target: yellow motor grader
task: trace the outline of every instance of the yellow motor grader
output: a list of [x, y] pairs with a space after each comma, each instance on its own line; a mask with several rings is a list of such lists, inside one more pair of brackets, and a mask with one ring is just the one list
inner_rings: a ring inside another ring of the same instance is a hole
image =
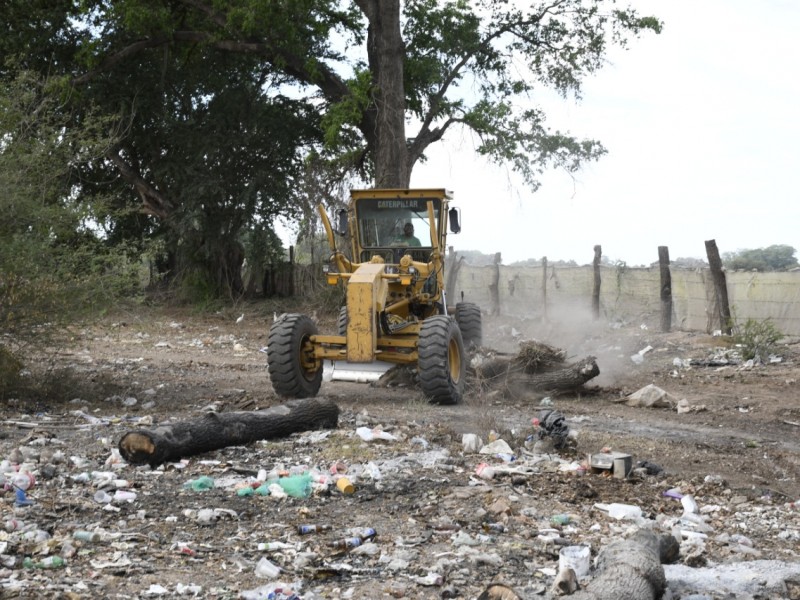
[[[274, 390], [281, 396], [299, 398], [315, 396], [321, 387], [324, 361], [345, 361], [351, 365], [380, 362], [390, 365], [417, 365], [420, 389], [433, 403], [454, 404], [460, 402], [464, 392], [466, 369], [465, 345], [480, 346], [482, 337], [481, 310], [475, 303], [462, 302], [448, 309], [444, 286], [445, 244], [448, 227], [453, 234], [460, 231], [460, 212], [450, 205], [452, 194], [444, 189], [373, 189], [352, 191], [348, 210], [339, 210], [334, 230], [322, 206], [318, 206], [332, 252], [326, 273], [328, 284], [335, 285], [343, 282], [346, 287], [346, 305], [341, 308], [336, 334], [320, 334], [316, 325], [309, 317], [299, 314], [287, 314], [271, 326], [268, 341], [268, 370]], [[337, 247], [336, 236], [344, 238], [350, 234], [350, 258]]]

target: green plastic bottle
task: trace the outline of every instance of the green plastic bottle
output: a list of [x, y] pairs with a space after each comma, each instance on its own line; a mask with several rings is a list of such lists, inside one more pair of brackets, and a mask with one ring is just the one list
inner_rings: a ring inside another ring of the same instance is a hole
[[50, 569], [57, 569], [65, 566], [65, 560], [59, 556], [49, 556], [40, 561], [36, 562], [27, 556], [23, 561], [23, 568]]

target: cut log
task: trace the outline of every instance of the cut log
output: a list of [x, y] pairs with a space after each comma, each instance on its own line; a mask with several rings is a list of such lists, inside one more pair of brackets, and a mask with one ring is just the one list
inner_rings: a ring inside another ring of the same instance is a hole
[[542, 372], [526, 372], [525, 368], [513, 360], [497, 358], [490, 360], [476, 368], [476, 373], [484, 385], [491, 389], [501, 389], [505, 387], [510, 390], [520, 387], [528, 391], [553, 392], [563, 392], [578, 389], [591, 379], [599, 375], [600, 371], [594, 356], [588, 356], [583, 359], [567, 366]]
[[669, 563], [677, 558], [679, 551], [678, 541], [672, 536], [667, 534], [660, 535], [642, 528], [629, 538], [613, 542], [602, 549], [598, 555], [594, 576], [584, 589], [569, 597], [573, 600], [656, 600], [661, 598], [667, 586], [664, 570], [662, 563]]
[[138, 430], [127, 433], [122, 437], [118, 445], [121, 456], [130, 464], [148, 464], [152, 467], [168, 462], [234, 445], [244, 445], [254, 441], [281, 438], [297, 432], [336, 427], [338, 422], [339, 407], [331, 401], [317, 398], [290, 401], [259, 411], [246, 411], [223, 413], [208, 413], [198, 418], [183, 422], [162, 424], [151, 430]]

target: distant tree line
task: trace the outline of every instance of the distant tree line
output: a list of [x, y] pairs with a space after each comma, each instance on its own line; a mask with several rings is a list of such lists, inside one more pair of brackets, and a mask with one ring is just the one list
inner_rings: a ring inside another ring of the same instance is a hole
[[766, 248], [738, 250], [734, 252], [726, 253], [722, 256], [724, 266], [730, 270], [775, 271], [786, 271], [799, 267], [795, 248], [787, 245], [772, 245]]
[[[723, 254], [723, 263], [726, 269], [731, 270], [776, 271], [786, 271], [800, 267], [795, 255], [796, 251], [793, 247], [786, 245], [773, 245], [766, 248], [752, 249], [744, 249]], [[458, 250], [458, 256], [463, 258], [467, 263], [473, 266], [485, 266], [492, 265], [494, 261], [494, 253], [489, 254], [476, 250]], [[705, 259], [690, 257], [680, 257], [670, 261], [672, 267], [693, 269], [707, 267], [708, 263]], [[523, 267], [536, 267], [542, 265], [543, 258], [530, 258], [525, 260], [511, 262], [508, 266]], [[604, 255], [601, 259], [601, 264], [610, 267], [629, 267], [624, 261], [614, 259]], [[548, 259], [548, 265], [564, 267], [574, 267], [579, 265], [573, 260]], [[649, 266], [655, 266], [657, 262]]]

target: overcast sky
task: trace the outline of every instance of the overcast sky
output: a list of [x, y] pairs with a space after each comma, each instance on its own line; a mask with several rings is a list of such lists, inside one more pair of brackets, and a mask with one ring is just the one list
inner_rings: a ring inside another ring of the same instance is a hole
[[800, 25], [800, 0], [633, 0], [629, 3], [642, 13], [657, 15], [665, 24], [663, 33], [632, 41], [627, 51], [614, 51], [609, 65], [585, 83], [582, 101], [547, 102], [550, 127], [601, 141], [609, 151], [605, 157], [586, 166], [573, 180], [559, 172], [547, 174], [539, 191], [532, 194], [509, 170], [492, 166], [476, 157], [471, 138], [459, 134], [429, 150], [429, 163], [415, 167], [410, 186], [451, 188], [462, 213], [462, 233], [447, 240], [458, 250], [480, 250], [487, 253], [502, 252], [504, 263], [547, 256], [549, 260], [574, 260], [581, 264], [592, 262], [594, 244], [601, 244], [604, 256], [633, 266], [658, 261], [658, 246], [668, 246], [671, 260], [683, 257], [705, 258], [705, 241], [714, 238], [721, 253], [784, 243], [800, 250]]

